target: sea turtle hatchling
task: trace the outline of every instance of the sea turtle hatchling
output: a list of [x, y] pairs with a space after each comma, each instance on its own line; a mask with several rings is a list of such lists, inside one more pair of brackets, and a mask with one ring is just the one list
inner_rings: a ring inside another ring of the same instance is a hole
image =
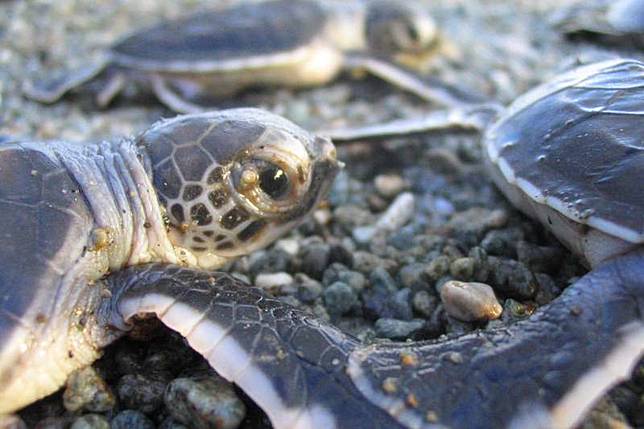
[[486, 151], [495, 179], [513, 203], [535, 216], [588, 262], [594, 269], [565, 290], [561, 296], [528, 318], [513, 325], [436, 341], [364, 345], [330, 325], [224, 273], [205, 270], [261, 246], [301, 220], [326, 190], [339, 165], [332, 145], [271, 114], [252, 109], [190, 115], [159, 123], [135, 139], [89, 145], [64, 143], [6, 142], [0, 146], [0, 361], [0, 412], [11, 412], [57, 389], [72, 370], [95, 359], [100, 349], [126, 331], [133, 316], [150, 312], [179, 333], [222, 375], [236, 383], [265, 410], [275, 428], [423, 428], [572, 427], [597, 397], [627, 375], [644, 349], [644, 277], [642, 164], [644, 160], [638, 124], [644, 103], [644, 64], [625, 60], [592, 65], [564, 75], [520, 97], [486, 133]]
[[640, 48], [644, 47], [644, 0], [584, 0], [558, 10], [552, 17], [553, 25], [562, 32], [571, 36], [592, 36], [601, 41], [628, 46], [629, 43]]
[[372, 1], [316, 0], [271, 0], [258, 3], [242, 3], [226, 9], [201, 12], [174, 21], [166, 21], [131, 35], [112, 46], [102, 63], [35, 84], [27, 83], [24, 93], [31, 98], [46, 103], [55, 102], [68, 91], [102, 75], [108, 81], [97, 96], [98, 105], [105, 106], [122, 90], [126, 82], [131, 80], [150, 85], [159, 100], [174, 111], [188, 113], [204, 110], [192, 100], [204, 96], [226, 97], [249, 86], [274, 85], [301, 87], [324, 84], [335, 78], [342, 69], [366, 71], [425, 99], [451, 105], [461, 102], [447, 87], [435, 82], [431, 84], [381, 58], [424, 55], [433, 49], [437, 39], [437, 32], [431, 17], [415, 2], [378, 0]]
[[[490, 121], [490, 110], [466, 109], [431, 113], [422, 119], [408, 119], [372, 126], [327, 132], [335, 142], [390, 138], [457, 127], [484, 130], [483, 152], [490, 175], [503, 194], [520, 210], [538, 220], [593, 270], [563, 292], [562, 296], [527, 320], [500, 331], [474, 333], [445, 342], [388, 346], [388, 352], [375, 346], [350, 353], [347, 366], [353, 382], [364, 395], [410, 427], [423, 427], [423, 412], [431, 410], [432, 419], [451, 427], [500, 427], [513, 423], [520, 427], [573, 427], [599, 396], [620, 379], [626, 378], [644, 351], [644, 192], [644, 144], [641, 136], [644, 111], [644, 63], [635, 60], [619, 59], [586, 65], [570, 71], [526, 93]], [[405, 371], [401, 358], [407, 351], [418, 359], [418, 369]], [[398, 381], [396, 393], [381, 390], [388, 379]], [[459, 361], [451, 365], [439, 362], [457, 352]], [[414, 395], [414, 404], [410, 406], [407, 395]]]

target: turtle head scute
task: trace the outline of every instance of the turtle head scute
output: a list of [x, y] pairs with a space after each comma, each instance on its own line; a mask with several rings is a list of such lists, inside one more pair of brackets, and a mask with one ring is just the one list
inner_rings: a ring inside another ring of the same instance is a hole
[[402, 53], [413, 54], [420, 54], [430, 49], [436, 43], [438, 34], [435, 24], [428, 12], [414, 2], [402, 1], [378, 0], [369, 4], [366, 21], [366, 37], [370, 49], [378, 53], [389, 55]]
[[140, 137], [139, 144], [147, 153], [150, 161], [154, 185], [169, 220], [171, 241], [175, 244], [195, 254], [201, 267], [211, 267], [222, 262], [205, 262], [237, 257], [266, 246], [295, 226], [316, 207], [319, 201], [326, 193], [340, 166], [335, 157], [335, 149], [330, 140], [314, 136], [279, 116], [257, 109], [234, 109], [232, 110], [182, 116], [154, 125]]

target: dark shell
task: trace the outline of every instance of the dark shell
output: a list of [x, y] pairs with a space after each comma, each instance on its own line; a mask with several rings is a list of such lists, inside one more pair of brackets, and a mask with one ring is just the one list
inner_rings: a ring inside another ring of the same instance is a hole
[[326, 14], [316, 2], [307, 1], [278, 0], [252, 4], [243, 4], [229, 9], [201, 12], [181, 19], [163, 22], [153, 27], [131, 35], [114, 46], [112, 50], [115, 63], [142, 69], [166, 70], [190, 72], [196, 63], [214, 70], [228, 70], [232, 68], [244, 68], [243, 64], [233, 64], [251, 58], [265, 58], [266, 63], [271, 63], [271, 56], [282, 53], [287, 53], [307, 44], [320, 34], [325, 24]]
[[644, 47], [644, 0], [585, 0], [564, 8], [555, 13], [552, 20], [555, 27], [573, 38], [589, 38], [594, 41], [602, 43], [621, 45], [625, 47]]
[[[43, 153], [25, 148], [19, 143], [2, 143], [0, 147], [0, 245], [0, 347], [21, 326], [36, 330], [48, 322], [49, 311], [56, 302], [63, 275], [77, 262], [86, 244], [80, 237], [87, 237], [92, 224], [90, 213], [79, 190], [78, 185], [63, 166], [56, 163]], [[26, 316], [31, 306], [42, 308], [43, 314]], [[31, 327], [33, 317], [38, 324]]]
[[490, 159], [497, 164], [508, 182], [515, 184], [536, 201], [547, 204], [572, 220], [588, 224], [608, 234], [633, 242], [644, 242], [644, 142], [642, 135], [644, 108], [644, 64], [633, 60], [612, 60], [579, 68], [529, 92], [515, 101], [506, 114], [486, 133], [486, 145]]
[[644, 33], [644, 0], [621, 0], [612, 2], [607, 14], [607, 20], [612, 27], [621, 32], [628, 33]]

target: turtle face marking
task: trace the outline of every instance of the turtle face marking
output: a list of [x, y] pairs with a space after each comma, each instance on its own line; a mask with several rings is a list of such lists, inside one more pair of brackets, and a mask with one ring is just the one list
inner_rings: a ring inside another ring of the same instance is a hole
[[270, 114], [254, 109], [239, 109], [231, 111], [182, 116], [156, 125], [140, 137], [139, 146], [145, 149], [151, 161], [153, 181], [161, 202], [165, 204], [170, 224], [170, 235], [175, 244], [196, 254], [229, 258], [243, 255], [265, 246], [300, 222], [317, 204], [321, 196], [325, 194], [339, 167], [335, 157], [335, 151], [330, 141], [312, 136], [289, 122]]
[[417, 54], [424, 52], [433, 46], [437, 38], [437, 32], [434, 22], [427, 12], [411, 2], [381, 0], [371, 3], [368, 10], [366, 25], [367, 40], [370, 48], [376, 52], [383, 53], [389, 55], [402, 53]]

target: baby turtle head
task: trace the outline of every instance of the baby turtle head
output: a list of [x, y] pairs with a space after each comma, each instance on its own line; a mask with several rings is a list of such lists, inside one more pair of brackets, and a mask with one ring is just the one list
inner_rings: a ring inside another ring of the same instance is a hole
[[265, 246], [299, 223], [316, 205], [328, 189], [339, 168], [334, 147], [330, 140], [313, 136], [285, 119], [257, 109], [235, 109], [231, 110], [183, 116], [156, 124], [140, 137], [139, 145], [144, 148], [151, 162], [153, 181], [161, 203], [166, 209], [170, 227], [170, 234], [174, 244], [193, 253], [202, 267], [212, 266], [223, 258], [238, 257]]
[[378, 0], [369, 4], [366, 22], [366, 34], [369, 47], [375, 52], [390, 55], [401, 53], [418, 54], [425, 52], [433, 46], [437, 38], [437, 32], [434, 22], [428, 13], [414, 2], [402, 1]]

